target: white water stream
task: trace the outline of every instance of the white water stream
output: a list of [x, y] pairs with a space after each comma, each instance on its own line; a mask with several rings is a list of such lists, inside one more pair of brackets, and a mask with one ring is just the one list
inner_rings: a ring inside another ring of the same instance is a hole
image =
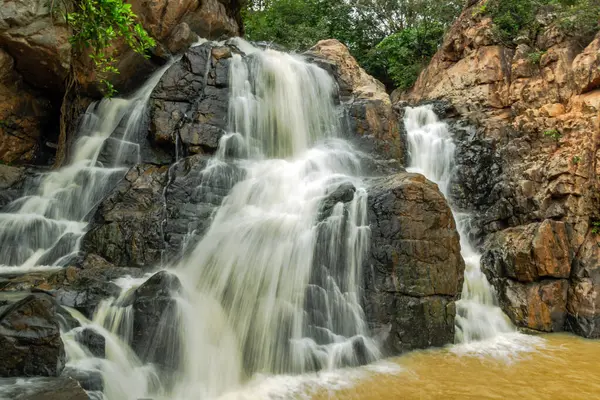
[[[457, 303], [456, 330], [455, 343], [467, 343], [496, 338], [504, 334], [514, 333], [515, 329], [508, 318], [499, 307], [494, 291], [481, 269], [480, 261], [481, 255], [473, 248], [468, 239], [468, 215], [460, 215], [453, 210], [460, 238], [461, 248], [461, 253], [465, 261], [465, 279], [461, 299]], [[441, 192], [448, 198], [448, 187], [454, 165], [454, 159], [455, 147], [447, 124], [438, 119], [430, 105], [413, 108], [406, 108], [404, 120], [408, 138], [410, 163], [408, 170], [423, 174], [430, 180], [438, 184]]]
[[[141, 88], [127, 99], [106, 99], [90, 105], [81, 122], [68, 164], [61, 169], [44, 174], [35, 189], [7, 206], [0, 215], [0, 273], [19, 273], [51, 267], [65, 266], [79, 250], [79, 241], [86, 230], [90, 211], [122, 177], [129, 168], [125, 163], [134, 163], [140, 160], [130, 160], [133, 154], [139, 159], [139, 145], [131, 142], [130, 136], [138, 130], [149, 98], [152, 91], [170, 64], [167, 64], [153, 75]], [[118, 129], [121, 133], [117, 138], [114, 134]]]

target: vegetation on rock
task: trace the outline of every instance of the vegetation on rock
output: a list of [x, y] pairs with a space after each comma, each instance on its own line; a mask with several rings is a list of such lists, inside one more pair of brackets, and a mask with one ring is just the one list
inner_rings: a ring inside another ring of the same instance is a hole
[[534, 37], [540, 30], [542, 22], [538, 17], [542, 12], [548, 17], [546, 22], [555, 23], [566, 34], [572, 36], [586, 37], [596, 32], [599, 26], [600, 14], [600, 1], [596, 0], [489, 0], [481, 6], [480, 15], [490, 15], [493, 19], [497, 38], [507, 44], [513, 44], [518, 37]]
[[121, 0], [77, 0], [74, 11], [67, 13], [67, 20], [73, 31], [70, 41], [73, 46], [80, 51], [89, 50], [89, 56], [93, 61], [100, 76], [100, 82], [105, 86], [105, 93], [109, 98], [117, 92], [108, 79], [108, 74], [119, 72], [115, 65], [114, 46], [117, 40], [121, 39], [136, 52], [147, 57], [146, 51], [155, 46], [155, 41], [137, 21], [137, 17], [133, 12], [130, 4], [125, 3]]

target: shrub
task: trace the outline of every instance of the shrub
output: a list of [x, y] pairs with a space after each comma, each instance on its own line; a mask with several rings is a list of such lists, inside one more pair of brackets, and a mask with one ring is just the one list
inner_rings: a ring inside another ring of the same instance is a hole
[[544, 136], [551, 138], [556, 141], [558, 142], [562, 137], [562, 134], [556, 129], [548, 129], [550, 130], [546, 130], [543, 132]]
[[115, 66], [116, 62], [113, 51], [110, 49], [116, 39], [122, 38], [126, 44], [138, 53], [148, 57], [146, 53], [149, 49], [155, 46], [155, 42], [138, 22], [136, 24], [137, 16], [132, 12], [130, 4], [123, 3], [123, 0], [77, 0], [74, 11], [67, 14], [67, 20], [74, 33], [69, 39], [72, 45], [78, 50], [91, 49], [90, 57], [93, 61], [100, 76], [100, 82], [105, 86], [105, 94], [109, 97], [113, 96], [116, 92], [113, 86], [107, 79], [108, 74], [120, 72]]
[[529, 61], [534, 65], [539, 65], [544, 54], [546, 54], [546, 51], [533, 51], [535, 52], [531, 52], [528, 56]]

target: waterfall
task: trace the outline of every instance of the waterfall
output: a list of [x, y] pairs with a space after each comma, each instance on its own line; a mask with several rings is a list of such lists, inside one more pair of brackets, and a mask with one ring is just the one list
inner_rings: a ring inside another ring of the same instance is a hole
[[[493, 289], [481, 269], [480, 260], [481, 256], [472, 246], [468, 238], [468, 215], [458, 213], [452, 209], [457, 225], [457, 229], [460, 235], [461, 253], [465, 261], [465, 279], [461, 299], [457, 302], [456, 327], [455, 342], [462, 343], [493, 338], [501, 334], [515, 332], [514, 328], [507, 316], [500, 309]], [[423, 106], [414, 108], [406, 107], [404, 121], [408, 136], [410, 162], [409, 171], [423, 174], [429, 179], [437, 184], [444, 196], [448, 199], [448, 187], [454, 165], [454, 158], [455, 146], [446, 123], [439, 121], [431, 106]]]
[[[368, 250], [369, 234], [366, 211], [366, 190], [359, 176], [359, 161], [350, 145], [336, 137], [340, 132], [340, 116], [334, 105], [335, 83], [325, 71], [297, 56], [266, 50], [245, 58], [234, 54], [231, 64], [230, 79], [231, 94], [229, 116], [230, 134], [224, 137], [212, 164], [235, 162], [243, 169], [245, 178], [236, 184], [215, 214], [211, 227], [193, 251], [173, 269], [184, 285], [180, 306], [180, 332], [185, 332], [181, 369], [171, 394], [172, 398], [211, 398], [236, 387], [255, 373], [300, 373], [364, 363], [378, 358], [377, 346], [369, 339], [359, 298], [362, 259]], [[338, 202], [324, 215], [323, 204], [327, 196], [344, 187], [351, 188], [347, 204]], [[242, 156], [236, 160], [227, 159], [233, 153]]]
[[25, 272], [30, 269], [52, 266], [59, 268], [68, 264], [78, 252], [80, 240], [86, 230], [90, 211], [125, 174], [129, 166], [139, 162], [139, 145], [131, 141], [131, 136], [139, 130], [150, 94], [170, 64], [167, 64], [155, 73], [141, 88], [128, 98], [104, 99], [90, 105], [82, 119], [68, 164], [59, 170], [47, 173], [40, 177], [37, 187], [30, 189], [28, 194], [7, 205], [0, 215], [0, 272]]
[[[74, 367], [101, 372], [104, 378], [104, 395], [106, 400], [155, 399], [214, 399], [241, 388], [244, 383], [259, 375], [300, 374], [365, 364], [380, 358], [377, 342], [371, 339], [360, 302], [363, 258], [369, 253], [370, 233], [367, 217], [367, 192], [360, 175], [359, 158], [352, 146], [340, 138], [342, 112], [335, 105], [336, 86], [332, 78], [323, 70], [298, 56], [254, 48], [248, 56], [233, 55], [230, 68], [229, 132], [222, 137], [215, 155], [208, 162], [204, 174], [221, 174], [230, 164], [241, 170], [242, 179], [235, 184], [213, 216], [210, 227], [199, 242], [190, 244], [182, 259], [167, 270], [179, 278], [183, 288], [173, 295], [175, 307], [163, 316], [165, 329], [158, 329], [148, 352], [160, 359], [169, 359], [169, 368], [157, 368], [147, 360], [140, 360], [131, 350], [131, 327], [135, 315], [126, 299], [144, 280], [126, 280], [120, 297], [103, 301], [92, 320], [83, 323], [110, 339], [111, 351], [102, 362], [84, 351], [68, 333], [63, 335], [73, 358], [69, 361]], [[161, 343], [168, 343], [172, 354], [161, 354]]]

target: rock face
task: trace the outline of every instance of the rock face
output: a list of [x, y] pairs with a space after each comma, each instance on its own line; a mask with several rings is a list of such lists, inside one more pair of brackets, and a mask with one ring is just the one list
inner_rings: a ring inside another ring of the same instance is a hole
[[[551, 24], [543, 26], [537, 36], [523, 39], [514, 48], [495, 40], [493, 20], [477, 11], [483, 2], [474, 2], [463, 13], [448, 33], [440, 49], [410, 92], [399, 97], [411, 104], [434, 100], [445, 100], [452, 110], [451, 115], [475, 127], [474, 131], [456, 129], [455, 134], [458, 164], [451, 190], [455, 206], [475, 213], [471, 235], [479, 244], [486, 243], [484, 259], [488, 273], [502, 297], [504, 307], [517, 325], [543, 331], [569, 329], [589, 337], [599, 337], [594, 322], [600, 314], [589, 306], [597, 295], [598, 277], [589, 269], [595, 257], [592, 244], [600, 240], [592, 231], [592, 223], [600, 218], [598, 168], [600, 135], [598, 114], [600, 109], [600, 36], [583, 45]], [[539, 63], [534, 63], [529, 55], [535, 51], [544, 51]], [[529, 235], [547, 239], [532, 243]]]
[[339, 86], [341, 100], [346, 104], [349, 128], [353, 135], [351, 139], [357, 140], [362, 147], [366, 147], [376, 157], [390, 158], [397, 161], [400, 166], [404, 159], [404, 150], [399, 133], [399, 123], [396, 115], [392, 109], [392, 104], [383, 84], [365, 72], [351, 55], [347, 47], [335, 39], [321, 41], [307, 52], [308, 57], [315, 57], [315, 61], [324, 68], [332, 72]]
[[175, 147], [181, 145], [183, 154], [214, 153], [227, 125], [227, 115], [229, 100], [229, 68], [231, 51], [226, 48], [213, 48], [211, 42], [188, 50], [181, 59], [167, 71], [153, 92], [151, 103], [151, 121], [150, 136], [156, 145], [165, 146], [175, 153], [180, 150]]
[[173, 296], [181, 290], [181, 283], [177, 277], [165, 271], [162, 271], [154, 275], [132, 293], [124, 300], [123, 307], [131, 306], [134, 313], [132, 341], [132, 347], [141, 360], [154, 363], [166, 369], [174, 369], [178, 366], [180, 354], [179, 341], [176, 306]]
[[23, 80], [15, 70], [13, 57], [0, 48], [0, 162], [4, 164], [13, 164], [33, 162], [39, 158], [40, 150], [46, 145], [42, 142], [46, 127], [50, 122], [52, 108], [49, 102], [35, 93]]
[[64, 367], [65, 359], [64, 347], [60, 336], [59, 321], [56, 313], [58, 306], [49, 295], [42, 294], [33, 294], [15, 303], [0, 308], [0, 349], [3, 357], [0, 363], [0, 376], [4, 377], [19, 376], [58, 376]]
[[164, 208], [163, 189], [167, 182], [167, 167], [159, 167], [151, 165], [140, 164], [130, 170], [125, 177], [112, 192], [100, 205], [94, 219], [93, 226], [83, 239], [82, 247], [85, 252], [96, 254], [112, 264], [121, 267], [150, 268], [160, 263], [164, 243], [161, 234], [161, 223], [165, 219]]
[[570, 248], [565, 222], [546, 220], [544, 222], [511, 228], [491, 235], [486, 244], [486, 251], [482, 260], [482, 265], [488, 278], [497, 289], [502, 307], [517, 325], [548, 332], [563, 330], [567, 314], [566, 302], [573, 255]]
[[71, 60], [71, 46], [68, 40], [70, 33], [65, 22], [60, 13], [53, 13], [47, 0], [20, 1], [2, 0], [0, 4], [0, 47], [8, 51], [15, 60], [17, 69], [25, 78], [27, 82], [38, 88], [59, 91], [63, 89], [64, 81], [68, 73]]
[[383, 332], [384, 350], [391, 354], [397, 354], [412, 349], [443, 345], [454, 342], [455, 301], [459, 298], [463, 284], [464, 262], [460, 254], [459, 238], [451, 211], [437, 186], [416, 174], [399, 174], [374, 181], [369, 191], [369, 219], [372, 233], [370, 259], [364, 268], [365, 290], [365, 312], [371, 327], [376, 331]]
[[206, 170], [207, 156], [196, 155], [184, 159], [169, 168], [144, 164], [140, 164], [130, 170], [126, 177], [100, 205], [95, 214], [92, 227], [82, 240], [82, 246], [85, 252], [109, 265], [108, 270], [114, 267], [124, 267], [150, 269], [180, 257], [199, 240], [210, 225], [212, 212], [218, 207], [233, 185], [243, 177], [242, 169], [232, 164], [225, 164]]
[[228, 36], [237, 36], [242, 33], [240, 16], [241, 2], [228, 0], [160, 0], [156, 1], [138, 0], [131, 1], [133, 11], [140, 16], [144, 27], [157, 39], [162, 40], [168, 37], [180, 23], [185, 23], [202, 38], [211, 39], [216, 39], [223, 35]]

